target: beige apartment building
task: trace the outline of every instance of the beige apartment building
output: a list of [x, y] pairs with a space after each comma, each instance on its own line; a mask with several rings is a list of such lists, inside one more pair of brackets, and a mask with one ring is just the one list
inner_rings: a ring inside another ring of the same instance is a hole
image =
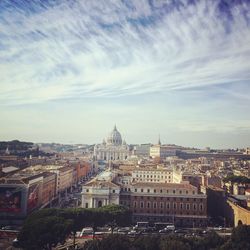
[[144, 167], [139, 167], [133, 170], [132, 173], [132, 182], [139, 182], [158, 183], [172, 183], [173, 181], [173, 171], [171, 168], [167, 168], [159, 166], [155, 167], [150, 167], [152, 168]]
[[[207, 221], [207, 196], [198, 192], [197, 188], [189, 184], [163, 183], [135, 183], [130, 190], [130, 207], [133, 213], [133, 221], [160, 221], [173, 223], [178, 226], [197, 226], [206, 225]], [[123, 198], [120, 203], [124, 203]]]

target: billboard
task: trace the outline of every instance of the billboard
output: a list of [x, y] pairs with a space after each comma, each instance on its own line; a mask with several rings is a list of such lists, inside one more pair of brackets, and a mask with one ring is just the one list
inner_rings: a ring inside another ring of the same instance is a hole
[[29, 212], [35, 209], [39, 206], [39, 193], [40, 187], [39, 183], [35, 183], [37, 184], [34, 184], [29, 187], [28, 194], [27, 206], [28, 212]]
[[19, 186], [15, 187], [0, 187], [0, 212], [5, 212], [20, 213], [21, 211], [21, 206], [22, 192], [22, 188]]

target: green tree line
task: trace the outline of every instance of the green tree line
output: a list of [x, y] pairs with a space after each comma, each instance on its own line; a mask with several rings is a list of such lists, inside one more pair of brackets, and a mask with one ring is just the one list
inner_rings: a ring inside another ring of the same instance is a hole
[[94, 209], [75, 208], [59, 209], [54, 208], [37, 211], [31, 214], [25, 221], [18, 237], [19, 246], [25, 249], [30, 250], [37, 249], [35, 250], [43, 249], [50, 250], [59, 243], [64, 243], [68, 236], [73, 233], [73, 235], [84, 227], [90, 226], [95, 228], [115, 221], [118, 226], [125, 226], [131, 224], [131, 214], [129, 210], [123, 206], [113, 205], [103, 207]]
[[139, 236], [132, 239], [124, 235], [111, 235], [101, 240], [94, 239], [85, 243], [84, 247], [79, 249], [86, 250], [250, 250], [250, 226], [242, 225], [234, 229], [230, 238], [224, 238], [220, 237], [217, 233], [213, 231], [208, 233], [205, 237], [194, 237], [186, 238], [183, 236], [179, 236], [172, 234], [164, 236], [159, 235], [153, 236]]

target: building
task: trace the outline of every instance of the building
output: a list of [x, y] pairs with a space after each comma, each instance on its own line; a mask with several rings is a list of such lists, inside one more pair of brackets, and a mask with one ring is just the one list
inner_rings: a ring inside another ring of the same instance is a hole
[[207, 224], [207, 199], [206, 195], [198, 193], [198, 189], [195, 187], [189, 184], [161, 183], [134, 183], [130, 190], [130, 205], [133, 215], [133, 221], [160, 221], [173, 223], [178, 226], [203, 226]]
[[[38, 209], [44, 205], [43, 202], [48, 202], [48, 198], [46, 198], [46, 195], [49, 195], [51, 188], [52, 188], [52, 195], [54, 192], [55, 184], [51, 187], [50, 180], [51, 182], [50, 174], [47, 175], [42, 173], [37, 174], [23, 173], [21, 174], [17, 174], [13, 176], [6, 178], [2, 178], [0, 181], [0, 217], [2, 221], [17, 219], [22, 219], [34, 210]], [[55, 176], [52, 177], [52, 182], [55, 182]], [[49, 192], [48, 194], [45, 192]]]
[[147, 143], [149, 144], [142, 144], [134, 146], [133, 152], [134, 150], [134, 155], [136, 155], [142, 157], [149, 157], [150, 153], [150, 150], [151, 144]]
[[129, 148], [124, 139], [122, 142], [122, 138], [120, 133], [115, 126], [111, 133], [109, 135], [105, 141], [104, 139], [102, 144], [96, 144], [94, 148], [94, 156], [96, 160], [102, 160], [106, 161], [113, 160], [126, 160], [129, 156]]
[[176, 154], [176, 147], [167, 145], [156, 144], [158, 145], [154, 145], [150, 147], [150, 157], [155, 158], [165, 159], [166, 157], [175, 156]]
[[85, 208], [96, 208], [101, 207], [107, 205], [114, 204], [119, 205], [120, 186], [116, 184], [111, 181], [105, 180], [95, 180], [91, 182], [90, 182], [83, 186], [82, 193], [82, 207]]
[[173, 181], [173, 170], [170, 168], [166, 168], [158, 165], [157, 167], [139, 167], [135, 168], [132, 172], [132, 181], [135, 182], [139, 182], [158, 183], [163, 183], [167, 182], [168, 183], [172, 183]]
[[232, 218], [235, 227], [241, 224], [243, 224], [250, 225], [250, 201], [249, 203], [250, 197], [248, 196], [240, 195], [236, 195], [234, 196], [230, 196], [227, 201], [229, 205], [232, 209], [233, 213], [231, 214], [233, 215]]
[[44, 207], [46, 206], [56, 198], [56, 183], [57, 177], [55, 173], [48, 172], [44, 172], [42, 173], [43, 179], [42, 197], [42, 206]]
[[[207, 195], [200, 193], [197, 187], [193, 186], [187, 182], [183, 183], [169, 183], [168, 178], [172, 172], [168, 170], [164, 171], [155, 169], [144, 168], [146, 169], [137, 168], [126, 172], [115, 169], [109, 169], [87, 184], [83, 185], [82, 192], [82, 207], [86, 208], [91, 207], [98, 207], [110, 204], [118, 204], [126, 206], [132, 211], [134, 221], [153, 221], [172, 222], [178, 226], [197, 226], [206, 225], [207, 221]], [[161, 178], [162, 175], [166, 178]]]

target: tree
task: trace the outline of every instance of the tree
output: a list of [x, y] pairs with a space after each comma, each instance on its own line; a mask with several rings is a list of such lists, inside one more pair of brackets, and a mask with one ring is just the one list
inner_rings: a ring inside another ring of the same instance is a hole
[[35, 220], [29, 220], [25, 222], [21, 231], [18, 237], [19, 245], [23, 248], [28, 250], [35, 249], [39, 250], [41, 249], [50, 250], [59, 243], [64, 243], [67, 236], [70, 234], [72, 226], [72, 220], [66, 220], [63, 218], [55, 216], [49, 216], [44, 218], [39, 218]]
[[[98, 240], [89, 241], [84, 245], [83, 250], [97, 250], [95, 249], [102, 250], [127, 250], [132, 249], [131, 246], [132, 246], [130, 241], [128, 237], [121, 235], [111, 235], [101, 240], [102, 241]], [[134, 247], [133, 249], [135, 249]]]
[[37, 211], [28, 216], [28, 217], [25, 221], [23, 228], [18, 237], [18, 239], [20, 242], [20, 246], [26, 249], [51, 249], [52, 246], [55, 246], [59, 243], [64, 242], [67, 236], [71, 233], [76, 234], [76, 231], [81, 230], [81, 228], [88, 226], [92, 226], [94, 230], [98, 226], [102, 226], [112, 221], [116, 221], [117, 225], [129, 225], [131, 220], [131, 214], [128, 209], [122, 206], [113, 205], [95, 209], [85, 209], [81, 208], [69, 209], [45, 209]]
[[160, 239], [158, 236], [142, 236], [144, 237], [140, 237], [136, 238], [134, 242], [133, 243], [133, 247], [134, 245], [135, 249], [142, 250], [159, 250], [160, 248], [160, 243], [159, 245]]
[[160, 243], [160, 249], [163, 250], [191, 250], [191, 247], [187, 240], [186, 241], [183, 237], [175, 236], [169, 236], [164, 238], [163, 238]]

